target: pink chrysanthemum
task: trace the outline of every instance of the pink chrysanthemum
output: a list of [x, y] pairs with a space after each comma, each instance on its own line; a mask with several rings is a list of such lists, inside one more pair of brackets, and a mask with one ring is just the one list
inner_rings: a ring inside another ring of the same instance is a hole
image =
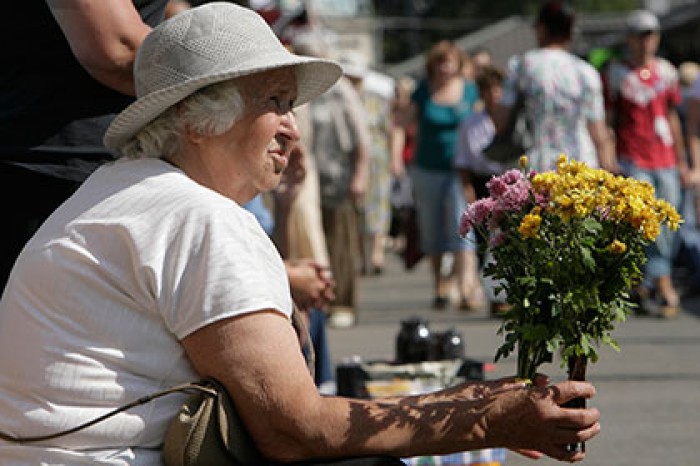
[[499, 203], [502, 209], [508, 212], [516, 212], [521, 210], [524, 206], [530, 202], [530, 195], [529, 182], [526, 180], [521, 178], [514, 183], [509, 185], [507, 190], [500, 196]]
[[482, 198], [469, 205], [462, 215], [460, 225], [460, 235], [465, 236], [476, 226], [483, 225], [492, 213], [497, 203], [491, 198]]

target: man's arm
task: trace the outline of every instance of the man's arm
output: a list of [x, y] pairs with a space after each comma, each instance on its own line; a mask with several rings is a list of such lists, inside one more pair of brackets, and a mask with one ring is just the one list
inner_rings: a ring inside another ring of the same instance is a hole
[[151, 29], [142, 19], [130, 0], [45, 0], [69, 43], [75, 57], [91, 76], [104, 85], [125, 94], [135, 95], [132, 69], [137, 49]]

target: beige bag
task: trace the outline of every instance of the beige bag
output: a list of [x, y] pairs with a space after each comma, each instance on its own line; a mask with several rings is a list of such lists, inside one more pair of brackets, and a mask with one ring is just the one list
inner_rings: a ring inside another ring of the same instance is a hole
[[[234, 404], [224, 386], [214, 379], [210, 378], [189, 385], [188, 389], [197, 390], [181, 407], [168, 426], [163, 447], [163, 457], [165, 466], [210, 466], [221, 465], [244, 466], [263, 466], [267, 463], [263, 458], [236, 412]], [[292, 323], [299, 337], [301, 348], [305, 350], [308, 367], [313, 377], [314, 354], [309, 333], [299, 310], [295, 307], [292, 317]]]
[[200, 382], [191, 384], [190, 388], [196, 391], [181, 407], [170, 423], [166, 434], [163, 449], [163, 458], [165, 466], [228, 465], [261, 465], [265, 462], [237, 414], [234, 406], [224, 386], [214, 379], [206, 379]]

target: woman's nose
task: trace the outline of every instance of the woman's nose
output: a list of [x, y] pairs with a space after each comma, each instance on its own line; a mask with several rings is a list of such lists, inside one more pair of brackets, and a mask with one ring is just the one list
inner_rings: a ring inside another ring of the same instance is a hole
[[294, 142], [298, 142], [301, 136], [298, 125], [297, 126], [296, 118], [291, 110], [282, 116], [281, 123], [281, 131], [284, 136]]

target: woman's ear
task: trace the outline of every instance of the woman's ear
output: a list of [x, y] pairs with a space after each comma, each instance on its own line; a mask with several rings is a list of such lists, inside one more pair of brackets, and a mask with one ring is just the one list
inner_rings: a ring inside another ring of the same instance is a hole
[[187, 142], [194, 145], [199, 145], [204, 138], [202, 134], [198, 131], [192, 128], [190, 124], [186, 124], [184, 130]]
[[[203, 138], [202, 134], [198, 131], [194, 129], [190, 123], [185, 123], [183, 129], [185, 139], [188, 143], [196, 145], [201, 142]], [[183, 111], [183, 106], [182, 102], [178, 102], [175, 107], [176, 116], [180, 117]]]

